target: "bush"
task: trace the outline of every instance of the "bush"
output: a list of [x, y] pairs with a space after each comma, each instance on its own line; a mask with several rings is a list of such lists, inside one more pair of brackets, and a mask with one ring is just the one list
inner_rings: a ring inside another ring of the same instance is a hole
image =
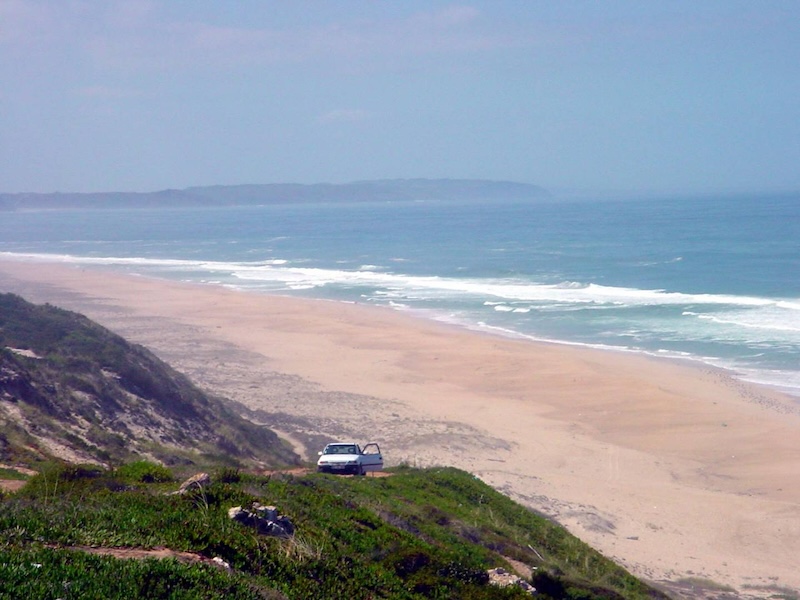
[[43, 549], [34, 551], [0, 551], [0, 598], [201, 598], [211, 600], [256, 600], [260, 598], [285, 598], [273, 590], [257, 590], [242, 577], [229, 575], [213, 567], [197, 564], [183, 564], [175, 560], [124, 560], [64, 550]]
[[121, 480], [133, 483], [166, 483], [174, 480], [171, 471], [162, 465], [143, 460], [127, 464], [119, 467], [114, 473], [117, 478]]
[[212, 481], [220, 483], [225, 483], [229, 484], [240, 483], [242, 480], [242, 474], [238, 468], [228, 467], [224, 467], [217, 470], [215, 474], [212, 477]]

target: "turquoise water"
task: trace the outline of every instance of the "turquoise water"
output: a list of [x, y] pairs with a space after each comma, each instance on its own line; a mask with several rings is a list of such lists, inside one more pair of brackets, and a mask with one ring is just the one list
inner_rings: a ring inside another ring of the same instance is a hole
[[800, 395], [800, 195], [690, 199], [457, 203], [329, 204], [212, 209], [0, 213], [0, 253], [24, 260], [46, 259], [118, 269], [172, 279], [219, 284], [253, 292], [267, 292], [383, 305], [471, 328], [506, 335], [691, 359], [733, 370], [744, 379], [767, 383]]

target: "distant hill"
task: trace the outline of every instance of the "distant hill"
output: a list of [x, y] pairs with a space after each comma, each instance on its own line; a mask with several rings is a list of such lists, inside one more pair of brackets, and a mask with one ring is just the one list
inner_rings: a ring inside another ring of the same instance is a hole
[[48, 305], [34, 305], [13, 294], [0, 294], [0, 462], [27, 464], [55, 458], [73, 462], [93, 462], [107, 465], [140, 458], [156, 459], [169, 465], [197, 463], [286, 465], [298, 463], [299, 459], [272, 431], [239, 417], [220, 399], [209, 396], [142, 346], [134, 345], [83, 316]]
[[330, 202], [390, 202], [432, 200], [533, 200], [548, 197], [549, 193], [541, 187], [529, 184], [499, 181], [447, 179], [399, 179], [391, 180], [364, 181], [342, 184], [264, 184], [194, 187], [179, 190], [173, 189], [145, 193], [123, 192], [83, 193], [34, 193], [0, 194], [0, 210], [126, 209], [147, 208], [236, 206]]

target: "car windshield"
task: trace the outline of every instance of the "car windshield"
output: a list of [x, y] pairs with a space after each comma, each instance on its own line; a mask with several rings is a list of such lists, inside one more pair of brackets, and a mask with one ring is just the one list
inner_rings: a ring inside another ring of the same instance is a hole
[[327, 445], [324, 451], [324, 454], [357, 454], [356, 447], [353, 445]]

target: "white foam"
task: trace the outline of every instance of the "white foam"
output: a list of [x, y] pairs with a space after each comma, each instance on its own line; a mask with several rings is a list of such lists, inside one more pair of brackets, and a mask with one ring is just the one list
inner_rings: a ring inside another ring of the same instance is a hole
[[196, 270], [218, 273], [226, 273], [243, 281], [281, 282], [310, 288], [334, 284], [368, 286], [391, 289], [429, 299], [472, 296], [485, 302], [515, 302], [606, 307], [687, 306], [686, 315], [697, 311], [697, 306], [754, 307], [772, 307], [784, 311], [773, 322], [784, 321], [784, 327], [795, 329], [795, 319], [800, 319], [800, 299], [775, 299], [744, 296], [709, 294], [693, 294], [655, 289], [638, 289], [568, 281], [555, 284], [540, 283], [518, 279], [477, 279], [411, 275], [377, 271], [376, 265], [363, 265], [360, 270], [328, 269], [296, 266], [297, 260], [291, 263], [281, 258], [272, 258], [259, 261], [235, 262], [129, 257], [82, 257], [66, 255], [2, 252], [3, 257], [33, 260], [43, 260], [82, 264], [135, 266], [150, 268]]
[[[752, 307], [775, 306], [778, 301], [770, 299], [742, 296], [706, 294], [690, 294], [660, 290], [646, 290], [569, 282], [558, 284], [544, 284], [512, 279], [503, 280], [493, 279], [486, 280], [406, 275], [383, 272], [290, 267], [271, 269], [242, 265], [234, 269], [233, 275], [242, 279], [259, 279], [295, 281], [304, 280], [307, 285], [318, 286], [334, 284], [349, 285], [370, 285], [378, 287], [390, 287], [410, 293], [421, 294], [428, 299], [462, 296], [466, 295], [481, 298], [485, 302], [530, 302], [609, 306], [708, 305]], [[792, 306], [791, 302], [780, 301], [785, 305]]]
[[770, 306], [765, 306], [756, 310], [736, 311], [729, 311], [713, 314], [702, 314], [696, 315], [698, 319], [711, 322], [718, 325], [733, 327], [739, 329], [747, 329], [755, 332], [759, 331], [766, 332], [782, 332], [786, 334], [800, 334], [800, 311], [792, 309], [787, 310], [777, 304]]
[[79, 256], [64, 254], [22, 253], [0, 252], [0, 257], [19, 260], [54, 262], [83, 265], [122, 266], [133, 266], [163, 268], [177, 268], [181, 269], [220, 272], [228, 272], [235, 268], [256, 268], [280, 266], [284, 265], [288, 262], [283, 259], [271, 259], [259, 261], [235, 263], [218, 261], [132, 257], [94, 256]]

